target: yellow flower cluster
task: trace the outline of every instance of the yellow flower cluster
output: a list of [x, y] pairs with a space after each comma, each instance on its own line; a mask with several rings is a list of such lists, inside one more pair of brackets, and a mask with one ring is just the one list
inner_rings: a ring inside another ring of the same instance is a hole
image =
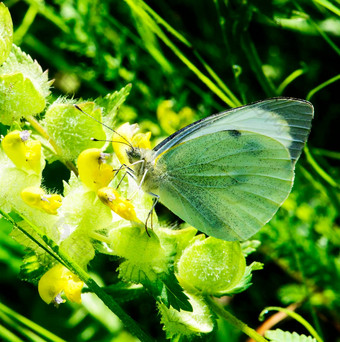
[[[1, 144], [5, 153], [17, 168], [31, 174], [41, 175], [43, 163], [41, 162], [42, 156], [41, 149], [42, 149], [40, 141], [30, 139], [30, 132], [26, 130], [22, 131], [16, 130], [7, 134], [2, 140]], [[61, 205], [62, 197], [57, 194], [47, 194], [41, 187], [29, 187], [21, 191], [21, 197], [25, 203], [32, 207], [36, 208], [50, 214], [57, 215], [57, 210]]]
[[[83, 184], [91, 190], [96, 192], [100, 200], [113, 211], [124, 219], [136, 222], [141, 222], [137, 217], [132, 203], [127, 199], [121, 197], [118, 191], [108, 186], [114, 177], [115, 171], [111, 165], [104, 163], [108, 158], [108, 154], [102, 153], [101, 150], [93, 148], [85, 150], [79, 155], [77, 163], [80, 178]], [[138, 129], [137, 125], [131, 125], [127, 123], [121, 126], [117, 131], [118, 133], [115, 137], [112, 143], [114, 151], [121, 164], [128, 164], [126, 150], [130, 147], [129, 143], [135, 148], [150, 149], [151, 145], [150, 142], [151, 132], [145, 133], [137, 133]]]

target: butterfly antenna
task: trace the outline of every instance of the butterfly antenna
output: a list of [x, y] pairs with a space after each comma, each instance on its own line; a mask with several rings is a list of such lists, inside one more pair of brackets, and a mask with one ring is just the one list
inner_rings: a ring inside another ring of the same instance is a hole
[[95, 118], [91, 115], [82, 110], [78, 105], [74, 104], [73, 106], [78, 110], [84, 114], [88, 116], [97, 122], [110, 130], [119, 136], [123, 139], [125, 140], [126, 144], [127, 145], [132, 148], [133, 148], [132, 144], [122, 135], [117, 132], [107, 125], [101, 122]]
[[104, 140], [95, 138], [91, 137], [93, 138], [89, 138], [93, 141], [98, 142], [106, 142], [117, 143], [126, 145], [130, 147], [131, 147], [131, 144], [125, 143], [127, 142], [119, 141], [110, 140], [102, 139]]

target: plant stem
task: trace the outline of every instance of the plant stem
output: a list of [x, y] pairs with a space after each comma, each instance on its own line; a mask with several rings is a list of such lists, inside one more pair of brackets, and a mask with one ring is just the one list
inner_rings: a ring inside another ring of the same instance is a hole
[[24, 36], [25, 36], [33, 22], [38, 12], [36, 6], [34, 5], [30, 5], [30, 6], [24, 17], [24, 18], [20, 26], [18, 27], [14, 33], [14, 41], [16, 45], [20, 45], [22, 41]]
[[248, 31], [244, 31], [241, 36], [242, 40], [241, 41], [241, 45], [248, 59], [251, 68], [256, 76], [258, 81], [262, 87], [263, 90], [268, 97], [277, 96], [277, 91], [275, 87], [271, 81], [266, 76], [263, 71], [262, 63], [258, 54], [255, 46], [249, 35]]
[[218, 304], [216, 302], [213, 298], [214, 297], [207, 296], [205, 299], [209, 304], [212, 309], [220, 316], [224, 318], [228, 322], [239, 330], [240, 330], [254, 340], [258, 342], [267, 342], [269, 341], [259, 334], [253, 329], [249, 327], [229, 312], [227, 311]]
[[[50, 254], [67, 267], [72, 272], [78, 276], [89, 288], [94, 293], [107, 305], [110, 310], [120, 318], [122, 322], [129, 332], [138, 338], [143, 342], [149, 342], [153, 341], [151, 337], [147, 335], [131, 317], [125, 313], [125, 312], [116, 302], [113, 298], [109, 295], [91, 278], [89, 274], [85, 271], [59, 247], [59, 245], [49, 238], [36, 226], [17, 212], [16, 212], [22, 219], [26, 221], [34, 231], [52, 250]], [[7, 220], [16, 228], [24, 232], [31, 239], [33, 238], [26, 232], [7, 214], [1, 211], [1, 215]]]
[[315, 339], [319, 342], [323, 342], [322, 338], [321, 338], [312, 326], [303, 318], [298, 314], [290, 310], [284, 308], [278, 307], [266, 307], [268, 308], [264, 309], [260, 315], [260, 316], [269, 311], [274, 311], [272, 310], [283, 312], [297, 321], [302, 324]]
[[32, 115], [25, 119], [27, 120], [36, 131], [50, 143], [54, 150], [56, 154], [60, 157], [60, 161], [64, 163], [65, 166], [77, 176], [78, 176], [78, 171], [76, 167], [72, 162], [72, 161], [67, 160], [63, 160], [62, 156], [62, 152], [61, 150], [54, 140], [49, 135], [46, 131], [40, 124]]
[[[236, 103], [232, 100], [236, 98], [226, 86], [223, 88], [229, 90], [228, 95], [223, 91], [208, 77], [199, 70], [197, 66], [192, 63], [182, 52], [166, 35], [155, 21], [146, 13], [144, 9], [141, 5], [143, 2], [139, 1], [125, 0], [130, 7], [133, 12], [141, 18], [150, 29], [154, 33], [162, 40], [165, 45], [169, 47], [178, 58], [214, 93], [227, 104], [231, 107], [236, 107], [239, 101]], [[217, 76], [210, 67], [207, 69], [210, 74], [213, 72], [213, 76], [215, 80]], [[222, 81], [218, 81], [219, 85], [220, 85]], [[201, 58], [200, 60], [201, 64], [203, 61]], [[207, 67], [206, 63], [205, 65], [206, 69]], [[231, 94], [233, 98], [230, 97]]]
[[39, 325], [35, 323], [23, 316], [12, 310], [6, 306], [4, 304], [0, 303], [0, 312], [2, 312], [8, 316], [12, 317], [16, 322], [15, 321], [15, 326], [18, 326], [18, 323], [25, 326], [46, 339], [51, 341], [58, 342], [65, 342], [65, 341]]

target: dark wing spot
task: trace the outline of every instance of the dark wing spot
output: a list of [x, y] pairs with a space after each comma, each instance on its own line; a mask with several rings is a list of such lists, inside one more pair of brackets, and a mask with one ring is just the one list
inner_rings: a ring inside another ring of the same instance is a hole
[[241, 137], [241, 132], [237, 130], [228, 130], [229, 134], [233, 137], [238, 138], [240, 135]]

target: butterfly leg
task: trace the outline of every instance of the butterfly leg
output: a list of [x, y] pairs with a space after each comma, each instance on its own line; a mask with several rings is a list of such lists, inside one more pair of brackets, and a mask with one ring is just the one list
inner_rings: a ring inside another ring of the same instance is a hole
[[131, 177], [134, 178], [135, 178], [134, 173], [133, 175], [133, 170], [128, 166], [126, 164], [122, 164], [119, 168], [114, 170], [115, 171], [114, 178], [118, 175], [117, 174], [125, 168], [128, 171], [125, 171], [124, 175], [123, 175], [118, 184], [116, 187], [116, 191], [118, 189], [121, 183], [124, 179], [127, 174]]
[[153, 193], [149, 192], [149, 193], [153, 198], [153, 203], [151, 208], [147, 216], [145, 223], [145, 229], [149, 237], [150, 237], [150, 234], [148, 233], [148, 229], [147, 225], [149, 218], [151, 222], [151, 229], [153, 229], [153, 212], [155, 207], [159, 200], [159, 196]]
[[[148, 171], [146, 168], [145, 170], [142, 177], [137, 189], [135, 191], [131, 196], [130, 199], [131, 200], [141, 188], [145, 178]], [[136, 162], [132, 164], [130, 165], [133, 165], [139, 163], [144, 163], [145, 161], [143, 160], [141, 160]], [[136, 180], [135, 176], [134, 179]]]

